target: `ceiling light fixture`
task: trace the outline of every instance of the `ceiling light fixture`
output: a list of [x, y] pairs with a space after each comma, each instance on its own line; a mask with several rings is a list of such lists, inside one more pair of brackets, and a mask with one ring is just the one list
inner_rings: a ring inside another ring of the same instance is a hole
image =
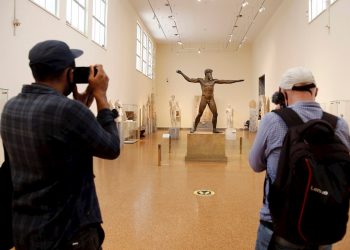
[[[251, 27], [255, 21], [257, 17], [257, 15], [261, 12], [265, 10], [264, 4], [266, 0], [263, 0], [260, 6], [260, 7], [256, 13], [250, 24], [247, 29], [243, 37], [242, 38], [238, 47], [236, 50], [238, 50], [247, 39], [247, 34], [249, 31]], [[262, 11], [259, 10], [263, 9], [262, 10]]]
[[158, 18], [154, 10], [154, 9], [149, 0], [148, 1], [149, 5], [153, 13], [153, 19], [157, 19], [156, 20], [158, 24], [158, 26], [162, 31], [162, 32], [164, 36], [166, 40], [167, 38], [167, 37], [164, 31]]
[[199, 55], [201, 52], [201, 50], [199, 48], [197, 52]]
[[177, 30], [176, 31], [173, 35], [177, 37], [177, 44], [183, 46], [183, 44], [178, 28], [176, 21], [176, 19], [171, 5], [169, 1], [170, 0], [166, 0], [167, 3], [165, 4], [168, 8], [169, 6], [170, 14], [172, 14], [168, 16], [168, 18], [173, 20], [174, 24], [173, 23], [172, 27]]
[[260, 13], [264, 11], [266, 10], [264, 9], [266, 9], [263, 5], [259, 10]]
[[244, 8], [245, 7], [249, 4], [247, 0], [245, 0], [244, 2], [243, 0], [242, 7]]
[[243, 8], [241, 4], [238, 14], [239, 15], [236, 15], [231, 31], [230, 35], [231, 34], [232, 35], [229, 40], [228, 40], [226, 44], [226, 49], [228, 46], [232, 41], [232, 40], [234, 29], [238, 27], [237, 23], [239, 18], [243, 17], [242, 12]]

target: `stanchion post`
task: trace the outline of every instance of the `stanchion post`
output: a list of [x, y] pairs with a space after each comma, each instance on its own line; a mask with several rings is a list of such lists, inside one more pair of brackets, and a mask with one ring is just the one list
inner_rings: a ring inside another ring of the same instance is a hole
[[171, 153], [171, 135], [169, 133], [169, 153]]
[[242, 154], [242, 137], [240, 137], [240, 154]]
[[161, 166], [161, 144], [158, 144], [158, 166]]

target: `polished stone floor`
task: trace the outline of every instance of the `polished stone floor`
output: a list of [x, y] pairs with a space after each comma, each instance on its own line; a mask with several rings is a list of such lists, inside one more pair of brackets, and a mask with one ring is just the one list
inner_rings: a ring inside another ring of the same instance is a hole
[[[242, 250], [254, 250], [257, 226], [259, 219], [258, 215], [262, 200], [262, 189], [264, 177], [264, 173], [255, 173], [250, 169], [247, 159], [251, 145], [255, 135], [245, 131], [238, 131], [236, 140], [226, 141], [226, 155], [229, 160], [225, 163], [201, 162], [188, 162], [184, 160], [186, 153], [186, 141], [188, 131], [181, 131], [179, 140], [172, 140], [170, 151], [168, 139], [162, 137], [168, 132], [161, 130], [134, 144], [124, 144], [119, 158], [113, 161], [94, 159], [97, 190], [103, 215], [106, 238], [103, 246], [105, 250], [151, 249], [158, 250], [190, 250], [194, 249], [205, 250], [223, 249]], [[342, 241], [334, 246], [334, 250], [350, 250], [350, 232]], [[198, 196], [193, 193], [198, 190], [208, 190], [216, 193], [211, 196]], [[158, 145], [161, 146], [161, 159], [159, 167], [158, 160]], [[242, 146], [240, 151], [240, 136], [242, 140]]]

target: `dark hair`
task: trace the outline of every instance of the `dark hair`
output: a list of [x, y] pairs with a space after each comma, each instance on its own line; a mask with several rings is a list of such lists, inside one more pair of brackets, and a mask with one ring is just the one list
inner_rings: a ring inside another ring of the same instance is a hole
[[274, 104], [279, 105], [282, 107], [285, 107], [286, 106], [285, 101], [284, 95], [281, 92], [277, 91], [272, 95], [272, 96], [271, 100]]
[[[64, 71], [66, 69], [59, 70], [55, 70], [53, 69], [49, 66], [44, 64], [38, 63], [36, 64], [34, 64], [30, 65], [31, 70], [34, 78], [36, 81], [42, 81], [55, 79], [59, 78]], [[75, 63], [72, 65], [68, 67], [75, 67]]]

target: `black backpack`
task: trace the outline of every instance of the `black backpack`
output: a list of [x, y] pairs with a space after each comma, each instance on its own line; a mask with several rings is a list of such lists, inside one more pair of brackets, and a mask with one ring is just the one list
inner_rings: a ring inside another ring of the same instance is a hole
[[7, 250], [13, 248], [12, 229], [12, 196], [13, 190], [12, 186], [11, 175], [8, 156], [5, 147], [4, 152], [5, 160], [0, 168], [0, 250]]
[[274, 234], [281, 237], [294, 244], [310, 246], [328, 245], [341, 240], [345, 234], [348, 219], [350, 191], [349, 187], [350, 179], [350, 158], [348, 149], [335, 134], [335, 129], [338, 117], [324, 112], [321, 119], [315, 119], [304, 123], [295, 111], [289, 108], [274, 111], [287, 123], [288, 129], [281, 149], [276, 178], [273, 184], [268, 174], [269, 191], [268, 200], [274, 228]]

